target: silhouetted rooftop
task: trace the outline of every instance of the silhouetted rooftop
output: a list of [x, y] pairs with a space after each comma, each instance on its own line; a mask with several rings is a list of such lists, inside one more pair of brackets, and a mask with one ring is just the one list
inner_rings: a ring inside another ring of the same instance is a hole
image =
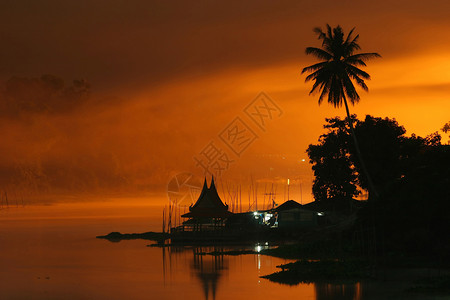
[[302, 205], [299, 203], [293, 200], [289, 200], [287, 201], [275, 208], [275, 211], [280, 211], [287, 210], [295, 208], [302, 208]]
[[214, 183], [214, 178], [212, 178], [210, 187], [208, 189], [207, 185], [206, 178], [200, 195], [198, 199], [195, 204], [189, 207], [189, 212], [180, 216], [186, 218], [221, 218], [228, 217], [234, 213], [228, 211], [228, 205], [225, 205], [220, 198]]

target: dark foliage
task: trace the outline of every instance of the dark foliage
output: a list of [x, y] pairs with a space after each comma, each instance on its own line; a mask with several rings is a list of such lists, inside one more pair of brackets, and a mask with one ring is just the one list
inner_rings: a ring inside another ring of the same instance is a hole
[[318, 145], [310, 145], [307, 150], [308, 155], [312, 164], [315, 177], [313, 184], [313, 193], [316, 201], [338, 198], [343, 199], [351, 199], [359, 193], [356, 185], [357, 181], [357, 177], [351, 162], [349, 152], [349, 145], [351, 142], [349, 135], [348, 123], [336, 117], [337, 118], [327, 119], [328, 124], [324, 126], [329, 131], [325, 134], [320, 136]]
[[[393, 184], [395, 180], [399, 179], [402, 173], [401, 164], [401, 158], [403, 154], [404, 145], [408, 138], [404, 136], [406, 130], [397, 123], [395, 119], [384, 118], [378, 118], [367, 115], [364, 121], [357, 121], [355, 128], [355, 133], [360, 144], [360, 149], [363, 155], [366, 166], [378, 191], [382, 193], [388, 185]], [[357, 157], [353, 148], [351, 148], [350, 153], [351, 159], [357, 170], [361, 170], [361, 164]], [[369, 185], [365, 176], [358, 176], [358, 185], [364, 189], [369, 189]]]
[[299, 260], [299, 261], [278, 266], [282, 271], [260, 277], [268, 279], [271, 281], [291, 285], [296, 285], [300, 283], [325, 282], [344, 283], [355, 282], [364, 278], [370, 277], [369, 267], [363, 262], [354, 260], [348, 261], [324, 260], [317, 261]]
[[[324, 127], [329, 131], [320, 137], [318, 145], [310, 145], [307, 150], [308, 155], [312, 164], [315, 177], [313, 188], [313, 193], [316, 201], [337, 198], [350, 199], [358, 195], [358, 186], [363, 189], [368, 189], [367, 177], [363, 175], [361, 164], [356, 154], [354, 143], [351, 137], [348, 121], [336, 118], [326, 119], [327, 123]], [[360, 142], [360, 147], [367, 167], [372, 176], [377, 189], [381, 191], [401, 177], [402, 173], [401, 162], [408, 140], [404, 135], [405, 129], [393, 119], [385, 118], [377, 118], [367, 115], [364, 121], [357, 120], [355, 115], [352, 115], [352, 122], [356, 123], [355, 132]]]
[[[448, 214], [450, 210], [450, 145], [442, 145], [440, 135], [436, 132], [424, 138], [416, 136], [406, 137], [404, 128], [393, 119], [372, 117], [368, 115], [364, 121], [356, 120], [355, 132], [360, 142], [360, 147], [368, 169], [380, 194], [376, 201], [370, 201], [359, 212], [358, 222], [348, 236], [352, 238], [361, 233], [364, 237], [362, 243], [366, 245], [372, 244], [370, 251], [396, 256], [401, 255], [432, 255], [434, 261], [446, 264], [450, 263], [450, 235], [450, 218]], [[361, 166], [357, 158], [346, 121], [336, 118], [326, 119], [328, 132], [321, 136], [317, 145], [310, 145], [307, 151], [314, 170], [315, 178], [313, 190], [316, 201], [330, 200], [355, 196], [358, 188], [368, 189], [366, 177], [361, 175]]]
[[385, 192], [379, 203], [374, 203], [368, 206], [362, 213], [362, 220], [367, 221], [369, 217], [373, 217], [374, 223], [383, 235], [381, 238], [386, 242], [385, 248], [395, 252], [414, 253], [419, 255], [428, 254], [434, 255], [434, 259], [449, 263], [450, 243], [450, 218], [448, 214], [450, 210], [450, 158], [450, 145], [428, 145], [424, 144], [425, 139], [417, 139], [412, 141], [417, 148], [403, 163], [403, 175]]

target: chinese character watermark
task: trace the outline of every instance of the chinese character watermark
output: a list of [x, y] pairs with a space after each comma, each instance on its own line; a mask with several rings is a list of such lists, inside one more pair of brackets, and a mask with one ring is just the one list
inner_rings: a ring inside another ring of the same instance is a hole
[[200, 179], [195, 177], [192, 173], [184, 172], [176, 175], [172, 177], [168, 184], [167, 188], [168, 198], [173, 204], [178, 206], [182, 203], [190, 203], [195, 202], [197, 196], [202, 188]]
[[[196, 163], [196, 166], [201, 168], [205, 175], [213, 175], [219, 178], [230, 166], [238, 158], [259, 138], [253, 127], [246, 122], [244, 118], [237, 116], [220, 132], [218, 136], [221, 141], [232, 151], [231, 155], [223, 148], [212, 140], [193, 158]], [[283, 113], [280, 107], [265, 93], [261, 91], [254, 100], [247, 105], [243, 111], [247, 117], [255, 123], [260, 131], [265, 132], [269, 122], [280, 117]]]
[[196, 161], [196, 166], [202, 168], [205, 175], [211, 175], [215, 174], [218, 177], [220, 177], [223, 171], [228, 169], [230, 164], [234, 162], [234, 160], [229, 159], [227, 154], [220, 148], [215, 145], [212, 140], [207, 146], [200, 151], [199, 156], [194, 156], [194, 160]]
[[266, 126], [268, 121], [273, 120], [276, 118], [280, 117], [283, 113], [281, 109], [268, 95], [262, 92], [243, 110], [247, 115], [262, 131], [266, 131]]
[[258, 137], [254, 131], [239, 117], [236, 117], [232, 122], [228, 124], [223, 131], [219, 134], [219, 138], [239, 157]]

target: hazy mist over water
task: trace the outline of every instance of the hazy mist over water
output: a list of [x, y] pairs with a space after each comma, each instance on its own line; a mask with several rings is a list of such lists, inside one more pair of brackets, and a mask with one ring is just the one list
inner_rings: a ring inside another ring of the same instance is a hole
[[0, 146], [0, 190], [36, 193], [41, 196], [60, 194], [102, 194], [112, 192], [124, 195], [154, 191], [163, 192], [169, 180], [179, 172], [189, 172], [201, 176], [203, 172], [192, 159], [233, 120], [242, 114], [244, 108], [262, 91], [268, 94], [284, 112], [263, 131], [252, 125], [258, 138], [231, 166], [224, 175], [225, 180], [239, 182], [250, 177], [263, 180], [297, 178], [310, 191], [310, 164], [299, 165], [298, 161], [306, 158], [305, 149], [322, 134], [324, 118], [345, 114], [344, 110], [325, 105], [318, 107], [316, 98], [308, 96], [309, 89], [300, 73], [302, 68], [315, 60], [303, 54], [305, 47], [317, 44], [312, 29], [317, 26], [340, 24], [346, 30], [356, 27], [363, 52], [379, 52], [384, 57], [368, 65], [367, 72], [372, 75], [370, 90], [351, 111], [362, 118], [366, 115], [395, 118], [411, 133], [424, 136], [439, 130], [448, 121], [450, 76], [448, 1], [383, 1], [358, 3], [326, 1], [322, 4], [305, 1], [250, 1], [239, 3], [200, 1], [194, 5], [185, 2], [131, 1], [89, 2], [41, 0], [3, 3], [0, 15], [3, 22], [0, 32], [4, 42], [0, 52], [3, 66], [0, 72], [0, 129], [3, 134]]
[[[363, 68], [371, 76], [368, 93], [361, 91], [361, 101], [349, 109], [362, 121], [366, 115], [393, 119], [406, 129], [405, 136], [426, 136], [435, 132], [441, 133], [444, 144], [450, 137], [442, 128], [449, 121], [450, 101], [450, 0], [309, 1], [287, 0], [205, 1], [83, 0], [0, 1], [1, 37], [0, 60], [0, 300], [7, 299], [262, 299], [361, 300], [386, 299], [404, 288], [400, 282], [373, 283], [369, 281], [344, 284], [314, 283], [291, 286], [274, 283], [259, 277], [277, 271], [276, 266], [286, 262], [282, 259], [256, 254], [233, 256], [197, 255], [203, 251], [215, 250], [195, 247], [147, 247], [150, 241], [132, 240], [114, 243], [94, 237], [112, 232], [131, 233], [161, 231], [164, 207], [172, 206], [172, 226], [180, 225], [181, 217], [197, 199], [204, 180], [211, 182], [212, 172], [219, 196], [232, 212], [263, 210], [292, 199], [303, 205], [314, 200], [312, 193], [314, 174], [306, 150], [326, 133], [325, 118], [346, 117], [345, 109], [326, 104], [318, 105], [318, 95], [312, 95], [301, 68], [319, 62], [305, 53], [305, 48], [321, 46], [312, 28], [339, 25], [348, 33], [354, 26], [362, 52], [376, 52], [383, 56]], [[411, 207], [417, 224], [436, 234], [428, 223], [445, 221], [445, 209], [433, 205], [428, 194], [436, 184], [432, 181], [416, 194], [407, 184], [404, 189], [418, 197]], [[412, 215], [402, 212], [412, 198], [406, 195], [397, 209], [386, 209], [393, 230], [407, 228]], [[440, 235], [430, 244], [420, 228], [407, 234], [395, 231], [391, 241], [417, 240], [415, 234], [422, 235], [423, 245], [440, 247]], [[402, 201], [403, 189], [394, 187], [386, 195]], [[434, 295], [409, 296], [405, 299], [432, 299]], [[177, 179], [195, 177], [193, 187]], [[420, 189], [421, 177], [410, 186]], [[399, 183], [410, 180], [399, 172]], [[382, 230], [373, 230], [374, 234], [385, 236]], [[368, 191], [357, 198], [367, 200]]]
[[[171, 256], [168, 249], [162, 248], [146, 247], [151, 241], [138, 240], [115, 243], [94, 238], [96, 236], [114, 231], [129, 232], [141, 232], [160, 229], [160, 207], [140, 202], [130, 203], [125, 205], [121, 202], [91, 202], [71, 204], [57, 204], [45, 206], [33, 206], [0, 210], [0, 244], [2, 249], [0, 277], [0, 288], [5, 299], [81, 299], [85, 298], [104, 299], [176, 299], [183, 290], [183, 299], [202, 299], [205, 291], [201, 281], [204, 276], [217, 279], [217, 299], [225, 299], [232, 295], [237, 299], [243, 299], [255, 292], [260, 295], [270, 291], [270, 286], [283, 287], [260, 279], [258, 276], [275, 271], [275, 266], [285, 260], [260, 256], [222, 257], [220, 265], [215, 265], [213, 256], [204, 256], [201, 268], [195, 261], [192, 248], [173, 249]], [[310, 286], [298, 289], [312, 293]], [[210, 294], [214, 282], [209, 282]], [[284, 292], [292, 295], [292, 290], [288, 289]]]
[[[114, 231], [126, 233], [160, 230], [162, 206], [141, 200], [116, 201], [105, 200], [85, 203], [56, 203], [49, 205], [14, 207], [0, 210], [0, 245], [1, 249], [0, 264], [0, 287], [2, 299], [176, 299], [235, 299], [240, 300], [258, 297], [274, 297], [290, 299], [331, 299], [340, 300], [349, 299], [356, 300], [381, 299], [402, 289], [402, 282], [364, 283], [335, 284], [321, 283], [302, 284], [291, 286], [274, 283], [258, 277], [278, 271], [276, 266], [290, 261], [273, 257], [256, 254], [233, 256], [198, 255], [198, 253], [224, 249], [220, 247], [172, 247], [166, 248], [146, 247], [154, 242], [139, 240], [131, 240], [114, 243], [94, 237]], [[417, 295], [404, 297], [399, 294], [399, 299], [436, 299], [431, 296]], [[247, 248], [257, 250], [261, 248], [256, 246]]]

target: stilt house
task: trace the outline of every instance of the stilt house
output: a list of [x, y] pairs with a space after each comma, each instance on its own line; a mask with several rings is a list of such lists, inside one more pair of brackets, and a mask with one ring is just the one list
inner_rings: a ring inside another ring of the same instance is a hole
[[188, 213], [181, 215], [184, 218], [188, 218], [188, 220], [183, 222], [183, 231], [195, 231], [216, 230], [224, 227], [226, 219], [234, 214], [228, 210], [228, 205], [224, 204], [220, 198], [214, 183], [214, 177], [211, 181], [210, 187], [208, 189], [206, 178], [200, 195], [196, 203], [190, 206]]

